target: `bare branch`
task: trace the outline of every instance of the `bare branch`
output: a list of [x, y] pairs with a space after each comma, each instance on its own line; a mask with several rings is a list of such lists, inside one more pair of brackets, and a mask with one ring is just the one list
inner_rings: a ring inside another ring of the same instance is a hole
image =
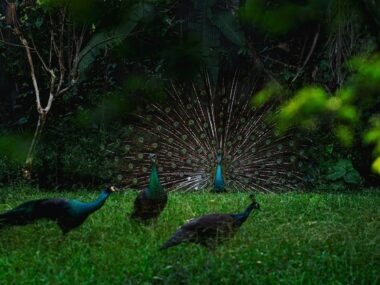
[[27, 56], [30, 69], [30, 73], [35, 91], [36, 100], [37, 108], [38, 113], [43, 113], [43, 110], [41, 106], [40, 96], [38, 84], [37, 79], [35, 74], [34, 65], [31, 53], [29, 44], [25, 37], [24, 37], [19, 29], [20, 28], [15, 27], [13, 30], [16, 36], [18, 36], [21, 42], [25, 49]]
[[54, 38], [53, 30], [50, 30], [50, 41], [49, 56], [49, 70], [51, 67], [52, 60], [53, 44], [53, 36]]
[[45, 114], [46, 114], [50, 111], [55, 95], [54, 89], [56, 77], [53, 71], [51, 74], [50, 90], [49, 93], [49, 97], [48, 102], [45, 108], [44, 109]]
[[59, 91], [58, 95], [60, 95], [66, 92], [72, 88], [76, 83], [77, 82], [76, 79], [74, 79], [68, 84], [70, 85], [68, 85], [64, 88]]
[[319, 25], [318, 30], [314, 37], [312, 45], [308, 54], [303, 64], [294, 77], [291, 82], [292, 83], [298, 78], [302, 71], [305, 67], [310, 59], [312, 54], [313, 54], [314, 50], [315, 50], [316, 44], [318, 40], [320, 32], [320, 27]]
[[[31, 77], [35, 94], [38, 115], [38, 120], [33, 138], [27, 155], [26, 166], [31, 168], [33, 160], [36, 146], [39, 140], [46, 121], [47, 116], [53, 105], [55, 98], [71, 89], [76, 84], [78, 75], [78, 67], [80, 55], [83, 43], [88, 30], [85, 24], [80, 30], [68, 15], [65, 7], [53, 13], [49, 13], [47, 16], [50, 24], [48, 37], [50, 43], [41, 43], [35, 42], [32, 36], [27, 36], [23, 34], [22, 28], [15, 17], [15, 12], [9, 18], [12, 23], [12, 31], [21, 44], [10, 43], [1, 38], [1, 29], [0, 32], [0, 42], [13, 46], [20, 47], [25, 49]], [[41, 67], [47, 74], [49, 78], [49, 83], [42, 86], [48, 86], [49, 94], [48, 100], [44, 108], [41, 104], [40, 89], [37, 77], [36, 71], [37, 66]], [[37, 57], [36, 64], [33, 60], [33, 56]], [[36, 55], [32, 55], [34, 51]]]
[[65, 8], [62, 12], [61, 25], [61, 31], [59, 39], [59, 46], [58, 61], [60, 73], [60, 79], [56, 90], [55, 95], [58, 95], [60, 91], [62, 85], [64, 81], [65, 73], [65, 69], [66, 71], [63, 55], [64, 57], [64, 41], [65, 13]]
[[[3, 40], [0, 40], [0, 42], [1, 42], [7, 45], [12, 46], [23, 48], [25, 48], [25, 46], [23, 45], [17, 44]], [[33, 50], [33, 48], [29, 48], [32, 50]]]
[[50, 74], [50, 75], [52, 74], [52, 70], [48, 67], [43, 59], [36, 46], [32, 37], [31, 36], [31, 41], [33, 45], [34, 50], [36, 53], [40, 61], [43, 66], [44, 70]]

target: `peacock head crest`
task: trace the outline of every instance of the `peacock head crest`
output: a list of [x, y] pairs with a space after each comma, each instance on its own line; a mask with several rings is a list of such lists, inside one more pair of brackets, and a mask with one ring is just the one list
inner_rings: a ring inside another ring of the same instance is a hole
[[112, 186], [109, 186], [106, 188], [106, 192], [111, 194], [112, 193], [116, 192], [117, 190], [117, 188], [116, 187], [111, 185]]

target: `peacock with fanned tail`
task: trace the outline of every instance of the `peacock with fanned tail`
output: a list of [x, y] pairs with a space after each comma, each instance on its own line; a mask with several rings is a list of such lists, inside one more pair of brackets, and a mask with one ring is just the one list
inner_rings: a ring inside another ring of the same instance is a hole
[[156, 153], [160, 161], [159, 171], [162, 185], [169, 191], [176, 190], [189, 191], [210, 188], [215, 192], [234, 191], [266, 191], [273, 192], [297, 188], [303, 181], [300, 169], [304, 167], [305, 154], [297, 136], [290, 132], [279, 136], [275, 130], [275, 124], [268, 120], [268, 114], [274, 111], [274, 105], [269, 103], [257, 108], [253, 107], [250, 102], [254, 89], [253, 83], [240, 80], [237, 74], [230, 83], [223, 81], [214, 88], [206, 73], [203, 77], [203, 84], [193, 83], [191, 87], [171, 84], [167, 90], [166, 103], [148, 104], [147, 108], [136, 112], [137, 121], [126, 128], [126, 138], [116, 154], [116, 158], [123, 162], [118, 178], [123, 185], [132, 188], [141, 188], [145, 186], [149, 173], [149, 166], [145, 158], [147, 153]]
[[4, 213], [0, 214], [0, 229], [7, 226], [27, 225], [39, 220], [44, 219], [56, 221], [58, 225], [64, 234], [81, 225], [88, 217], [90, 215], [102, 207], [110, 195], [117, 190], [113, 185], [103, 190], [95, 201], [91, 202], [83, 202], [76, 200], [70, 200], [59, 198], [42, 199], [30, 201], [21, 204], [15, 208]]
[[142, 191], [138, 195], [135, 200], [133, 213], [131, 215], [132, 218], [138, 220], [147, 220], [157, 218], [161, 213], [165, 207], [168, 199], [167, 194], [163, 187], [161, 186], [158, 174], [157, 165], [157, 156], [151, 153], [150, 158], [152, 164], [151, 171], [149, 179], [149, 183], [147, 187]]

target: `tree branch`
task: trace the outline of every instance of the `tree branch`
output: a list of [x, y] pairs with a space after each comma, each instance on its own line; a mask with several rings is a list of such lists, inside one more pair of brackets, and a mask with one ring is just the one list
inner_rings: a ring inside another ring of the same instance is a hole
[[292, 83], [298, 78], [302, 71], [305, 67], [310, 59], [312, 54], [313, 54], [314, 50], [315, 50], [316, 44], [318, 40], [320, 32], [320, 26], [318, 26], [318, 30], [314, 37], [312, 45], [308, 54], [303, 64], [299, 69], [294, 77], [291, 82]]
[[15, 27], [13, 30], [16, 36], [18, 36], [21, 42], [25, 49], [30, 69], [30, 73], [32, 80], [35, 92], [37, 108], [38, 113], [42, 114], [43, 110], [41, 106], [40, 96], [38, 84], [37, 79], [35, 74], [34, 65], [28, 42], [19, 29], [20, 28]]

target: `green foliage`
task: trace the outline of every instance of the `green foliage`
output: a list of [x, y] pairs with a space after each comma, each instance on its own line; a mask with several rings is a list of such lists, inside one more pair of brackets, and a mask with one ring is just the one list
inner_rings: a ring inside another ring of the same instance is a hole
[[[246, 44], [246, 40], [237, 18], [232, 13], [231, 9], [226, 8], [227, 3], [219, 0], [196, 0], [187, 3], [188, 8], [184, 15], [179, 15], [181, 30], [184, 25], [186, 29], [185, 39], [187, 37], [197, 44], [202, 60], [203, 67], [207, 69], [212, 79], [215, 83], [218, 77], [222, 57], [229, 55], [237, 56], [238, 52], [242, 50]], [[227, 45], [222, 43], [226, 40], [234, 45], [232, 52], [228, 50]]]
[[[82, 226], [63, 237], [55, 223], [42, 221], [33, 225], [2, 230], [0, 237], [0, 277], [3, 284], [113, 284], [250, 284], [352, 284], [377, 284], [379, 263], [377, 256], [380, 230], [379, 213], [380, 196], [378, 191], [365, 191], [357, 194], [303, 194], [257, 195], [257, 199], [261, 205], [261, 212], [253, 213], [234, 237], [216, 249], [210, 251], [200, 246], [184, 244], [166, 251], [158, 251], [159, 247], [179, 226], [189, 219], [209, 212], [235, 212], [246, 207], [249, 199], [247, 194], [228, 194], [216, 197], [210, 194], [174, 194], [170, 196], [168, 206], [156, 222], [145, 225], [132, 223], [125, 217], [132, 209], [135, 192], [115, 193], [107, 201], [103, 208], [91, 215]], [[48, 197], [58, 197], [75, 198], [86, 201], [94, 199], [99, 194], [80, 191], [65, 193], [43, 193], [30, 188], [1, 188], [0, 212], [11, 208], [23, 201]]]
[[357, 72], [357, 76], [356, 80], [358, 81], [358, 84], [365, 83], [361, 81], [367, 81], [366, 85], [373, 86], [379, 86], [380, 74], [380, 55], [378, 54], [374, 54], [373, 56], [367, 57], [356, 57], [352, 59], [350, 63]]
[[[380, 108], [377, 92], [380, 88], [379, 55], [370, 53], [379, 48], [379, 5], [370, 0], [357, 1], [349, 0], [266, 1], [262, 0], [234, 1], [208, 0], [146, 1], [39, 0], [35, 6], [35, 1], [16, 1], [18, 21], [25, 35], [32, 35], [43, 57], [48, 58], [50, 35], [50, 17], [65, 6], [68, 16], [77, 24], [85, 24], [91, 29], [83, 44], [79, 66], [82, 75], [77, 85], [62, 97], [58, 96], [48, 120], [36, 164], [40, 184], [50, 187], [61, 181], [75, 181], [74, 184], [100, 183], [118, 176], [115, 164], [103, 161], [108, 157], [104, 153], [110, 143], [122, 144], [123, 127], [130, 123], [129, 113], [136, 108], [143, 108], [146, 102], [165, 100], [163, 89], [168, 80], [193, 81], [201, 68], [207, 69], [212, 81], [220, 83], [219, 78], [230, 76], [239, 68], [240, 74], [251, 74], [259, 92], [252, 97], [252, 105], [259, 106], [274, 101], [284, 103], [278, 114], [278, 128], [283, 131], [299, 126], [315, 132], [303, 135], [312, 139], [312, 144], [320, 147], [315, 154], [317, 176], [321, 169], [321, 161], [358, 156], [360, 161], [371, 161], [370, 155], [373, 150], [373, 172], [380, 173], [379, 142], [375, 120]], [[35, 98], [24, 49], [0, 41], [0, 94], [0, 127], [8, 133], [32, 132], [36, 122]], [[10, 150], [1, 162], [7, 180], [24, 159], [19, 151]], [[2, 9], [0, 17], [0, 29], [5, 42], [15, 43], [11, 30]], [[42, 95], [42, 102], [46, 102], [47, 82], [42, 66], [35, 67]], [[336, 140], [346, 147], [353, 147], [351, 153], [346, 149], [334, 149], [333, 153], [325, 152], [325, 146], [335, 144]], [[38, 56], [33, 52], [33, 61], [38, 62]], [[117, 126], [119, 131], [112, 130], [111, 125]], [[360, 146], [361, 139], [366, 145]]]
[[327, 101], [327, 95], [323, 89], [316, 87], [305, 87], [296, 93], [289, 102], [285, 103], [281, 108], [277, 118], [278, 122], [278, 130], [282, 132], [295, 125], [301, 125], [308, 128], [313, 128], [316, 124], [316, 116], [321, 114], [325, 109]]
[[93, 35], [89, 42], [82, 50], [80, 54], [79, 69], [79, 74], [84, 74], [104, 49], [106, 47], [112, 47], [122, 43], [123, 40], [130, 35], [130, 34], [136, 27], [139, 22], [145, 17], [152, 13], [154, 6], [154, 1], [142, 1], [138, 2], [128, 10], [127, 14], [124, 18], [122, 22], [111, 30], [101, 30]]
[[343, 189], [347, 187], [357, 187], [363, 182], [358, 172], [354, 168], [352, 164], [351, 160], [345, 159], [340, 159], [336, 161], [329, 161], [323, 164], [322, 168], [324, 171], [324, 177], [327, 181], [329, 186], [334, 189]]
[[12, 160], [5, 156], [0, 155], [0, 186], [7, 185], [14, 185], [19, 184], [22, 180], [22, 174], [20, 164]]
[[376, 173], [380, 175], [380, 118], [379, 116], [375, 117], [375, 116], [371, 118], [371, 126], [364, 134], [364, 141], [366, 144], [370, 144], [374, 145], [374, 155], [377, 156], [372, 165], [372, 170]]
[[165, 89], [165, 83], [158, 78], [150, 77], [146, 77], [139, 75], [135, 75], [130, 77], [123, 83], [122, 92], [125, 94], [137, 94], [143, 98], [147, 101], [159, 102], [164, 100], [166, 96]]
[[277, 97], [280, 97], [286, 91], [279, 85], [274, 83], [270, 83], [266, 87], [262, 89], [257, 93], [252, 96], [251, 104], [255, 107], [260, 107], [273, 100]]
[[[305, 87], [295, 93], [290, 100], [281, 107], [277, 116], [278, 128], [281, 132], [297, 125], [305, 127], [306, 129], [315, 130], [318, 126], [318, 122], [322, 122], [322, 118], [331, 117], [335, 119], [334, 124], [331, 128], [333, 132], [344, 147], [351, 147], [355, 142], [355, 132], [359, 132], [364, 138], [365, 143], [375, 145], [374, 155], [376, 159], [379, 154], [379, 140], [377, 133], [378, 124], [375, 113], [372, 113], [373, 128], [365, 132], [360, 126], [368, 119], [364, 115], [367, 109], [371, 110], [374, 104], [378, 104], [378, 91], [380, 79], [380, 64], [379, 55], [376, 55], [368, 57], [356, 58], [352, 60], [352, 65], [355, 68], [356, 72], [342, 89], [338, 89], [332, 96], [328, 96], [323, 89], [316, 87]], [[375, 172], [379, 172], [375, 163], [372, 167]]]
[[245, 44], [245, 40], [244, 35], [238, 25], [237, 19], [231, 13], [226, 11], [227, 12], [221, 12], [216, 15], [214, 19], [214, 24], [218, 27], [225, 37], [229, 39], [232, 42], [239, 47], [243, 47]]
[[343, 146], [348, 147], [352, 146], [352, 145], [354, 141], [354, 135], [352, 130], [350, 127], [343, 125], [338, 125], [336, 126], [335, 127], [335, 135], [339, 140]]
[[74, 115], [71, 121], [73, 123], [84, 128], [89, 127], [95, 125], [107, 124], [115, 120], [116, 120], [122, 116], [124, 112], [128, 112], [131, 108], [126, 100], [119, 96], [110, 96], [104, 99], [104, 100], [100, 105], [93, 108], [87, 108], [78, 110]]
[[28, 150], [29, 142], [28, 138], [24, 136], [10, 135], [2, 135], [0, 138], [0, 156], [2, 156], [7, 157], [15, 162], [19, 163], [21, 164], [25, 159]]
[[380, 175], [380, 157], [377, 157], [372, 164], [372, 168], [373, 172], [374, 172], [379, 175]]
[[[34, 165], [33, 172], [35, 173], [34, 178], [42, 188], [77, 188], [83, 186], [103, 185], [107, 183], [118, 183], [119, 160], [109, 154], [114, 150], [111, 146], [121, 142], [117, 139], [110, 139], [120, 135], [110, 129], [107, 133], [94, 122], [90, 125], [72, 126], [58, 133], [56, 129], [52, 129], [45, 135], [43, 143], [40, 146], [37, 153], [37, 158]], [[79, 131], [82, 135], [80, 136], [76, 135]]]
[[276, 35], [283, 35], [305, 23], [318, 19], [322, 15], [328, 1], [320, 0], [309, 0], [302, 4], [292, 3], [295, 1], [281, 1], [282, 3], [271, 4], [264, 0], [247, 0], [244, 4], [240, 12], [243, 19], [247, 21], [252, 22], [267, 32]]

